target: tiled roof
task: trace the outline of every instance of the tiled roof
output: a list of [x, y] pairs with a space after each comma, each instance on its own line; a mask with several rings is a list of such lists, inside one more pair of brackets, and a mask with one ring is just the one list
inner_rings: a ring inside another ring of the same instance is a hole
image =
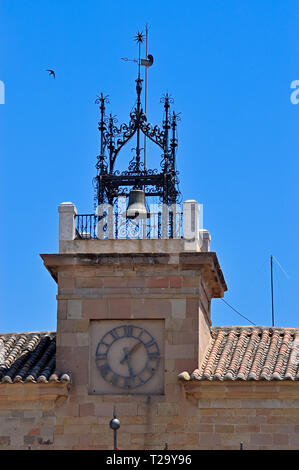
[[212, 337], [204, 360], [200, 368], [191, 373], [183, 372], [178, 376], [184, 380], [221, 380], [239, 381], [254, 380], [293, 380], [299, 380], [299, 329], [262, 327], [214, 327], [210, 329]]
[[17, 333], [0, 335], [0, 383], [11, 383], [26, 382], [41, 383], [71, 381], [70, 373], [63, 373], [56, 371], [56, 332], [39, 332], [37, 333]]
[[[192, 373], [182, 372], [179, 377], [185, 380], [229, 380], [233, 381], [238, 380], [244, 381], [249, 380], [299, 380], [299, 329], [262, 327], [212, 327], [210, 343], [200, 369], [196, 369]], [[71, 382], [71, 375], [69, 371], [63, 373], [56, 370], [56, 332], [38, 332], [34, 333], [17, 333], [0, 335], [0, 383], [7, 383], [30, 382], [37, 383], [60, 382]]]

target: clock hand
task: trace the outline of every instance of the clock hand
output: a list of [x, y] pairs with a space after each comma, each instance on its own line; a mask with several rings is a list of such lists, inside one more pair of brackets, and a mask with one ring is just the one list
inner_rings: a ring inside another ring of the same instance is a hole
[[123, 365], [125, 361], [126, 362], [128, 359], [129, 352], [127, 347], [125, 347], [123, 348], [124, 356], [122, 360], [120, 360], [121, 365], [122, 363]]
[[123, 350], [125, 354], [123, 358], [120, 362], [122, 364], [124, 364], [124, 362], [127, 362], [128, 367], [130, 376], [133, 378], [134, 376], [131, 364], [130, 357], [130, 352], [126, 346]]
[[130, 357], [128, 354], [127, 361], [129, 371], [130, 377], [133, 378], [134, 376], [131, 364]]
[[138, 341], [131, 349], [128, 354], [130, 355], [137, 350], [141, 343], [141, 342]]
[[123, 348], [123, 350], [125, 354], [123, 358], [120, 362], [122, 364], [124, 364], [125, 360], [126, 362], [128, 357], [129, 356], [134, 352], [137, 350], [141, 343], [139, 342], [137, 342], [131, 349], [130, 351], [127, 347]]

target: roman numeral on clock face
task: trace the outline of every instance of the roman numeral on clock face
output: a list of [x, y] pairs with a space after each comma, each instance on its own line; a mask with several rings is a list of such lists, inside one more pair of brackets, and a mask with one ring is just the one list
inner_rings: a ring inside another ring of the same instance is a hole
[[100, 371], [102, 376], [105, 377], [108, 373], [110, 371], [110, 367], [108, 363], [104, 363], [106, 364], [101, 365], [99, 368]]
[[113, 375], [110, 381], [112, 383], [110, 384], [117, 385], [118, 379], [119, 381], [119, 376], [117, 374], [113, 374]]
[[107, 352], [105, 353], [100, 353], [96, 354], [96, 360], [99, 361], [105, 360], [106, 362], [107, 358]]
[[115, 328], [111, 330], [110, 333], [110, 334], [115, 340], [119, 338], [119, 334], [118, 333], [117, 328]]
[[124, 382], [123, 387], [126, 388], [131, 388], [132, 384], [132, 378], [130, 377], [124, 377]]
[[133, 329], [134, 327], [130, 325], [124, 325], [124, 336], [128, 337], [132, 337], [133, 335]]
[[154, 359], [158, 359], [160, 356], [159, 351], [154, 351], [156, 352], [148, 352], [148, 357], [150, 360]]

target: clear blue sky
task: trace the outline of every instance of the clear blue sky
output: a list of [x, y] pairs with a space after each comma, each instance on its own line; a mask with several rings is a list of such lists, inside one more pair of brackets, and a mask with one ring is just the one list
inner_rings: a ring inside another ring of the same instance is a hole
[[[204, 225], [212, 235], [211, 249], [217, 253], [228, 287], [225, 300], [258, 325], [271, 325], [269, 256], [273, 253], [287, 273], [288, 278], [276, 264], [274, 272], [276, 325], [299, 327], [297, 294], [299, 285], [298, 214], [298, 167], [299, 105], [292, 105], [290, 83], [299, 78], [298, 2], [277, 0], [149, 1], [135, 1], [65, 0], [21, 1], [1, 0], [0, 5], [0, 79], [5, 83], [6, 101], [0, 108], [1, 165], [0, 170], [1, 248], [0, 271], [0, 332], [56, 330], [56, 285], [44, 267], [39, 254], [58, 252], [58, 204], [64, 201], [74, 201], [80, 213], [93, 212], [92, 179], [95, 175], [96, 156], [99, 152], [98, 109], [93, 100], [102, 91], [110, 97], [110, 109], [120, 122], [126, 121], [135, 99], [135, 64], [121, 61], [121, 57], [135, 57], [138, 51], [132, 37], [148, 23], [150, 27], [149, 50], [156, 60], [149, 72], [149, 121], [160, 124], [162, 116], [160, 96], [167, 91], [175, 98], [175, 111], [180, 112], [178, 162], [183, 200], [195, 199], [204, 205]], [[232, 325], [249, 324], [219, 300], [212, 301], [212, 320], [214, 325]], [[55, 81], [44, 70], [49, 68], [56, 70]]]

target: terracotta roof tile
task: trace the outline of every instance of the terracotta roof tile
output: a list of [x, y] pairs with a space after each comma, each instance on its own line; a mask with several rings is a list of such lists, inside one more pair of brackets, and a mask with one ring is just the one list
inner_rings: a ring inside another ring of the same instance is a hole
[[37, 333], [17, 333], [0, 335], [0, 383], [23, 383], [27, 382], [40, 383], [71, 381], [71, 376], [70, 372], [62, 373], [56, 370], [56, 332], [39, 332]]
[[299, 380], [299, 329], [255, 326], [256, 327], [211, 327], [211, 340], [205, 357], [200, 368], [195, 370], [190, 374], [184, 370], [178, 377], [184, 380], [243, 380]]

